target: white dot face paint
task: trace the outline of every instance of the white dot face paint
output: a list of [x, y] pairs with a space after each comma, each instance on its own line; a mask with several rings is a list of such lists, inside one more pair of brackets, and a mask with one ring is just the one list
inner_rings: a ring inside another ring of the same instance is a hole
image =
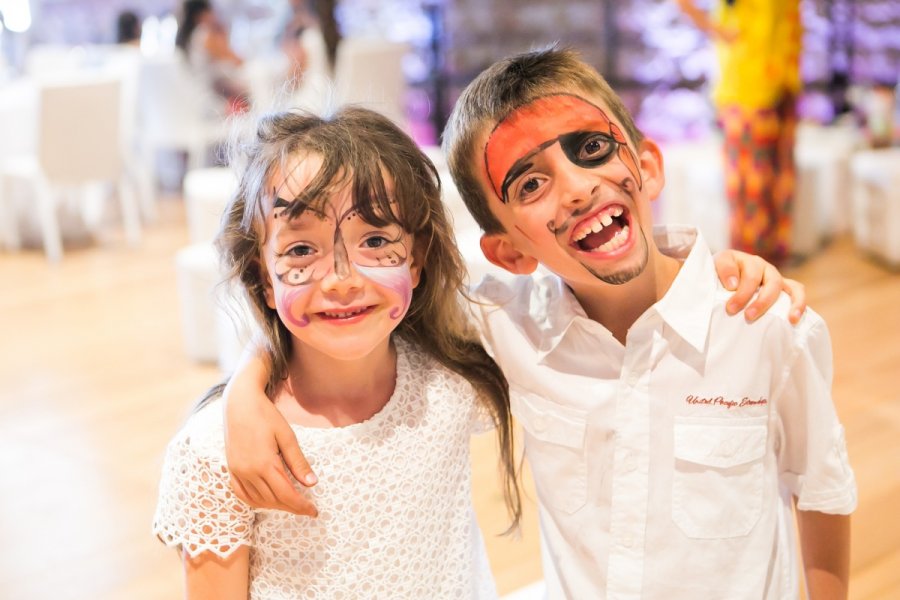
[[276, 190], [267, 218], [267, 239], [264, 250], [267, 270], [272, 291], [270, 303], [297, 341], [337, 358], [350, 359], [366, 355], [379, 345], [388, 343], [389, 336], [409, 309], [418, 270], [412, 263], [412, 237], [397, 224], [374, 225], [363, 220], [353, 207], [353, 201], [348, 188], [338, 191], [323, 204], [320, 212], [308, 210], [291, 219], [287, 218], [287, 209], [315, 175], [322, 161], [312, 155], [298, 161], [291, 173]]

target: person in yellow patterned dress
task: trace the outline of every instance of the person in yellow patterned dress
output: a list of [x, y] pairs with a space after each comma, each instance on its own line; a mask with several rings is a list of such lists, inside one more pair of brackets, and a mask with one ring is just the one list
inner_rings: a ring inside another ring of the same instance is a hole
[[676, 0], [685, 14], [715, 41], [720, 71], [712, 94], [724, 138], [726, 193], [731, 208], [731, 244], [733, 248], [761, 255], [775, 264], [782, 264], [790, 255], [791, 209], [795, 184], [793, 155], [796, 121], [796, 99], [801, 87], [799, 70], [802, 30], [798, 0], [716, 0], [711, 14], [698, 8], [693, 0]]

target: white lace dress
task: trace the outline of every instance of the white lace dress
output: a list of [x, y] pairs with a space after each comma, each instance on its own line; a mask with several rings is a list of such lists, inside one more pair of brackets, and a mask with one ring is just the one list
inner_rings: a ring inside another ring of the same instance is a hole
[[471, 500], [469, 445], [471, 433], [485, 429], [485, 415], [477, 406], [472, 386], [462, 377], [398, 340], [396, 391], [382, 410], [365, 422], [339, 428], [292, 427], [320, 482], [308, 492], [320, 511], [316, 520], [279, 511], [251, 509], [230, 492], [226, 467], [222, 407], [218, 399], [192, 415], [167, 448], [153, 530], [166, 545], [182, 547], [193, 557], [207, 550], [225, 558], [241, 545], [250, 545], [250, 596], [253, 600], [379, 598], [426, 599], [449, 598], [496, 598], [495, 588]]

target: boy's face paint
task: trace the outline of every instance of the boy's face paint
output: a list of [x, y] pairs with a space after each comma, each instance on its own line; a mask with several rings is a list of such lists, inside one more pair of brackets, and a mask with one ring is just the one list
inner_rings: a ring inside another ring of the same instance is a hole
[[485, 149], [485, 165], [492, 188], [503, 203], [509, 202], [509, 185], [529, 168], [529, 158], [557, 142], [571, 162], [583, 168], [597, 168], [617, 157], [629, 170], [640, 189], [642, 181], [636, 158], [620, 128], [597, 106], [576, 96], [561, 94], [540, 98], [516, 110], [496, 126]]
[[[569, 281], [581, 280], [585, 274], [611, 284], [625, 283], [641, 273], [647, 263], [649, 250], [643, 224], [650, 225], [649, 204], [643, 197], [643, 181], [638, 159], [619, 126], [598, 105], [568, 93], [539, 98], [518, 108], [496, 125], [487, 137], [484, 148], [484, 172], [487, 185], [494, 197], [490, 202], [491, 209], [505, 227], [514, 246]], [[572, 265], [573, 258], [580, 264]]]
[[268, 293], [269, 303], [299, 342], [337, 358], [350, 359], [366, 355], [380, 343], [386, 343], [390, 334], [409, 309], [413, 290], [418, 280], [418, 267], [412, 264], [412, 237], [394, 222], [380, 227], [365, 222], [354, 209], [349, 186], [335, 193], [318, 213], [309, 208], [290, 220], [287, 211], [321, 166], [321, 159], [313, 155], [303, 158], [276, 189], [267, 220], [267, 238], [264, 255], [271, 288]]

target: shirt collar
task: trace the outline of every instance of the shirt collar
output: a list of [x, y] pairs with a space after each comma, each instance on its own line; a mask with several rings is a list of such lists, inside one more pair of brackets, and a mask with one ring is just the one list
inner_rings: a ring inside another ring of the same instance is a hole
[[[693, 227], [668, 225], [654, 229], [654, 240], [664, 254], [685, 260], [672, 285], [663, 298], [651, 307], [674, 332], [699, 351], [704, 351], [714, 299], [717, 278], [708, 247], [697, 229]], [[569, 287], [556, 275], [544, 278], [544, 284], [532, 287], [531, 310], [530, 318], [542, 333], [536, 359], [540, 362], [558, 346], [578, 318], [589, 319]], [[613, 341], [612, 333], [599, 326], [594, 332]]]
[[705, 348], [718, 284], [718, 278], [710, 251], [701, 234], [694, 228], [669, 226], [663, 233], [664, 240], [655, 235], [659, 247], [676, 248], [689, 237], [694, 237], [693, 246], [666, 294], [652, 308], [675, 333], [698, 351], [702, 352]]

